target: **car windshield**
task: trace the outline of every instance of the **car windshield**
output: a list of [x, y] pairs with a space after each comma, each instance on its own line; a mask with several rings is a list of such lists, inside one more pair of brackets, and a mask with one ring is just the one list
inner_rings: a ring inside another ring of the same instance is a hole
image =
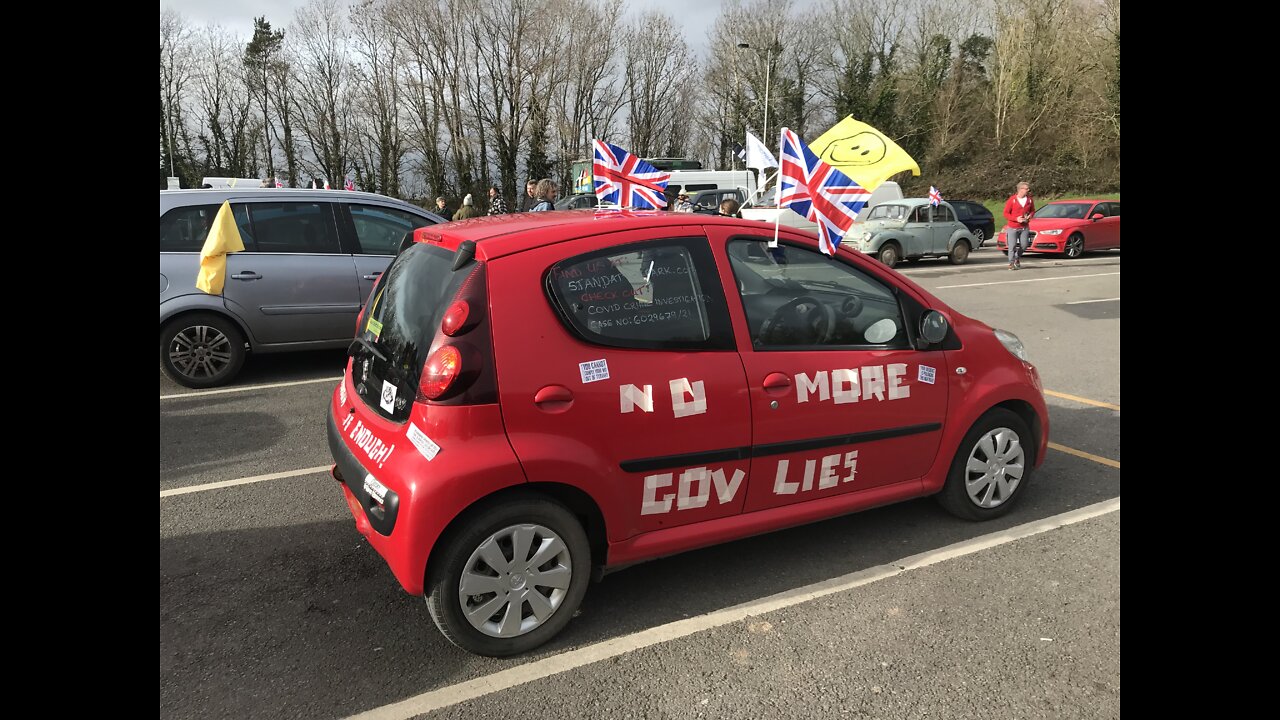
[[1036, 211], [1034, 217], [1040, 219], [1049, 219], [1053, 218], [1064, 219], [1084, 219], [1089, 208], [1092, 207], [1092, 203], [1053, 203], [1045, 206]]
[[901, 205], [895, 205], [881, 204], [873, 209], [867, 219], [870, 220], [876, 220], [887, 219], [900, 220], [906, 217], [908, 207]]

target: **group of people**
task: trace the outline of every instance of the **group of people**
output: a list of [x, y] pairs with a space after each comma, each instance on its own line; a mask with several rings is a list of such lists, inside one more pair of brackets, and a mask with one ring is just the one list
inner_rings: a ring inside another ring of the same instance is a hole
[[[545, 178], [540, 180], [528, 180], [525, 187], [525, 194], [521, 201], [519, 212], [537, 212], [553, 210], [559, 194], [559, 186], [556, 181]], [[473, 196], [467, 193], [463, 198], [461, 207], [453, 212], [446, 198], [442, 196], [436, 198], [436, 213], [447, 219], [458, 220], [476, 217], [482, 214], [475, 206]], [[504, 214], [509, 211], [497, 185], [492, 185], [488, 188], [489, 208], [486, 214], [490, 216]], [[677, 212], [694, 213], [696, 208], [691, 204], [688, 193], [677, 193], [674, 203], [669, 196], [667, 209]], [[741, 218], [739, 201], [729, 198], [719, 204], [717, 215]]]

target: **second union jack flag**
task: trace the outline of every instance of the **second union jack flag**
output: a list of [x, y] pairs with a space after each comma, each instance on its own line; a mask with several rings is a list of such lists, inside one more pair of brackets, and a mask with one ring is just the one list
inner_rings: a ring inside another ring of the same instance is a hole
[[828, 165], [816, 156], [797, 134], [784, 127], [781, 133], [781, 164], [779, 176], [779, 208], [788, 207], [817, 225], [820, 251], [832, 256], [870, 196], [869, 192], [838, 170]]

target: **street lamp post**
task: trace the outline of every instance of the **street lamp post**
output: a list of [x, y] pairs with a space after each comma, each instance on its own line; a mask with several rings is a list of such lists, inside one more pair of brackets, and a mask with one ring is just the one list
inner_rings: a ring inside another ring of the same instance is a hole
[[[762, 135], [765, 141], [768, 142], [768, 131], [767, 133], [770, 88], [771, 82], [771, 72], [772, 52], [778, 44], [776, 34], [774, 40], [766, 49], [766, 82], [762, 130]], [[752, 48], [749, 43], [738, 43], [737, 47], [741, 49], [754, 49], [757, 53], [760, 48]]]

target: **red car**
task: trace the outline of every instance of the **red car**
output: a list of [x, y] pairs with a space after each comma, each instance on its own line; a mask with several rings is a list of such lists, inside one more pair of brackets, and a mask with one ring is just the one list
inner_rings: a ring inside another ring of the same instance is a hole
[[[1120, 249], [1120, 202], [1104, 200], [1064, 200], [1049, 203], [1038, 209], [1029, 222], [1031, 246], [1023, 252], [1061, 253], [1070, 258], [1078, 258], [1086, 251], [1113, 249]], [[998, 235], [997, 248], [1003, 251], [1007, 248], [1007, 225]]]
[[1016, 337], [958, 313], [902, 275], [842, 246], [834, 258], [820, 254], [814, 234], [784, 227], [772, 249], [774, 227], [728, 217], [652, 212], [555, 211], [481, 218], [421, 229], [378, 281], [360, 317], [348, 367], [328, 409], [328, 439], [338, 479], [357, 527], [412, 595], [425, 595], [431, 617], [449, 640], [470, 651], [494, 657], [524, 652], [549, 640], [568, 623], [594, 574], [651, 559], [928, 494], [963, 518], [982, 520], [1008, 513], [1044, 457], [1049, 421], [1038, 374]]

